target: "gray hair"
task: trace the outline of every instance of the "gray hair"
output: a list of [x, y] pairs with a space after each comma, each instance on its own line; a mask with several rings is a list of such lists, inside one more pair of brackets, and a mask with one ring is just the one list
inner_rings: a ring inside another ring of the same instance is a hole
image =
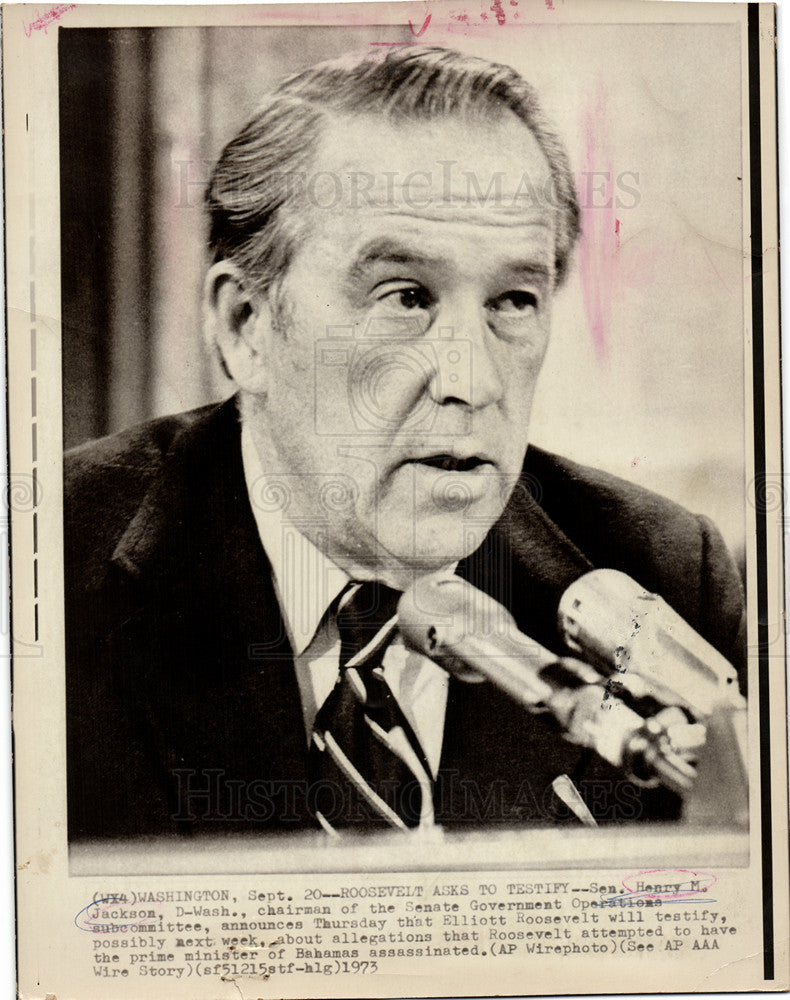
[[499, 113], [508, 108], [528, 127], [546, 157], [551, 172], [552, 197], [562, 216], [555, 243], [556, 282], [561, 282], [567, 271], [568, 261], [579, 232], [579, 206], [573, 177], [563, 144], [540, 110], [535, 90], [512, 68], [445, 48], [412, 46], [321, 63], [282, 82], [238, 135], [222, 151], [206, 191], [206, 203], [210, 219], [209, 248], [214, 261], [231, 260], [246, 272], [263, 292], [285, 275], [299, 242], [296, 213], [282, 210], [294, 197], [294, 179], [305, 174], [311, 164], [328, 114], [380, 114], [393, 121], [428, 120], [477, 112]]

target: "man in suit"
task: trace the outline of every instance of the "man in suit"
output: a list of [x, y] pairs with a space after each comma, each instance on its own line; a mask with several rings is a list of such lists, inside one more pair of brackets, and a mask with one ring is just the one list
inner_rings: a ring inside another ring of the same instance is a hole
[[[395, 826], [402, 820], [361, 778], [364, 806], [345, 800], [328, 822], [311, 795], [328, 746], [346, 779], [370, 763], [343, 747], [331, 705], [354, 686], [368, 726], [390, 750], [387, 732], [405, 732], [421, 785], [420, 816], [445, 825], [554, 822], [570, 814], [551, 792], [555, 777], [569, 774], [597, 820], [616, 821], [676, 817], [680, 801], [667, 791], [637, 786], [487, 684], [466, 684], [388, 634], [378, 650], [376, 690], [360, 680], [369, 650], [348, 648], [343, 615], [363, 586], [382, 585], [397, 594], [428, 573], [457, 573], [509, 608], [522, 632], [560, 653], [555, 607], [566, 586], [595, 565], [621, 569], [664, 598], [729, 659], [739, 660], [744, 608], [737, 575], [713, 525], [650, 493], [528, 446], [530, 408], [549, 335], [552, 296], [561, 284], [578, 231], [578, 206], [568, 160], [529, 86], [513, 70], [446, 50], [415, 46], [378, 57], [320, 65], [285, 82], [220, 156], [207, 194], [213, 260], [205, 284], [207, 331], [239, 393], [223, 404], [163, 419], [78, 448], [67, 461], [66, 488], [69, 827], [71, 837], [182, 832], [370, 824], [370, 802]], [[384, 733], [376, 705], [398, 714]]]

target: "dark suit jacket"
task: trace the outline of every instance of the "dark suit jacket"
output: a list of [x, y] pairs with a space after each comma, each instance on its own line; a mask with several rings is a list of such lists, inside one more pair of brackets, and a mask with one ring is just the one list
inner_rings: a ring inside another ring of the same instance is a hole
[[[306, 743], [292, 654], [245, 488], [235, 399], [219, 405], [159, 420], [80, 447], [67, 455], [65, 485], [68, 783], [69, 832], [72, 838], [150, 833], [285, 828], [313, 825], [305, 805]], [[521, 484], [481, 548], [459, 566], [459, 573], [506, 605], [525, 634], [561, 652], [555, 622], [558, 597], [569, 583], [594, 566], [620, 568], [663, 597], [726, 656], [740, 666], [742, 655], [743, 597], [736, 572], [713, 525], [662, 498], [603, 473], [530, 448]], [[548, 788], [553, 777], [565, 772], [575, 779], [594, 814], [604, 822], [676, 816], [678, 801], [663, 790], [644, 792], [590, 754], [566, 743], [545, 719], [528, 715], [489, 685], [469, 685], [451, 678], [436, 803], [437, 820], [444, 824], [555, 822], [563, 816]]]

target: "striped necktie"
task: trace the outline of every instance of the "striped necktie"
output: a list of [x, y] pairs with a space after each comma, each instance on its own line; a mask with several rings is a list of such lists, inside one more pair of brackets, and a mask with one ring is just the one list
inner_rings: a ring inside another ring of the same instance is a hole
[[311, 806], [320, 824], [330, 833], [343, 826], [372, 827], [386, 826], [402, 829], [433, 824], [432, 783], [430, 768], [417, 738], [384, 678], [382, 663], [386, 650], [397, 631], [396, 608], [400, 593], [378, 583], [365, 583], [358, 586], [337, 613], [336, 620], [341, 643], [339, 679], [316, 716], [310, 750]]

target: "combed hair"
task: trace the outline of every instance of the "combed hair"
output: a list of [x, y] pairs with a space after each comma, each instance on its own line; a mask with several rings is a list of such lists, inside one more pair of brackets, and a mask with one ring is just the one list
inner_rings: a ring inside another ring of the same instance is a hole
[[281, 211], [294, 196], [294, 180], [309, 169], [328, 115], [374, 113], [395, 122], [431, 120], [478, 113], [495, 114], [509, 108], [530, 129], [547, 159], [552, 177], [552, 195], [563, 219], [556, 237], [556, 279], [558, 284], [566, 274], [569, 257], [579, 232], [579, 208], [574, 181], [564, 146], [540, 109], [535, 90], [512, 68], [445, 48], [412, 46], [324, 62], [282, 81], [242, 131], [223, 149], [207, 189], [206, 202], [210, 219], [209, 247], [213, 260], [232, 260], [250, 276], [259, 290], [266, 290], [287, 272], [298, 242], [295, 214]]

